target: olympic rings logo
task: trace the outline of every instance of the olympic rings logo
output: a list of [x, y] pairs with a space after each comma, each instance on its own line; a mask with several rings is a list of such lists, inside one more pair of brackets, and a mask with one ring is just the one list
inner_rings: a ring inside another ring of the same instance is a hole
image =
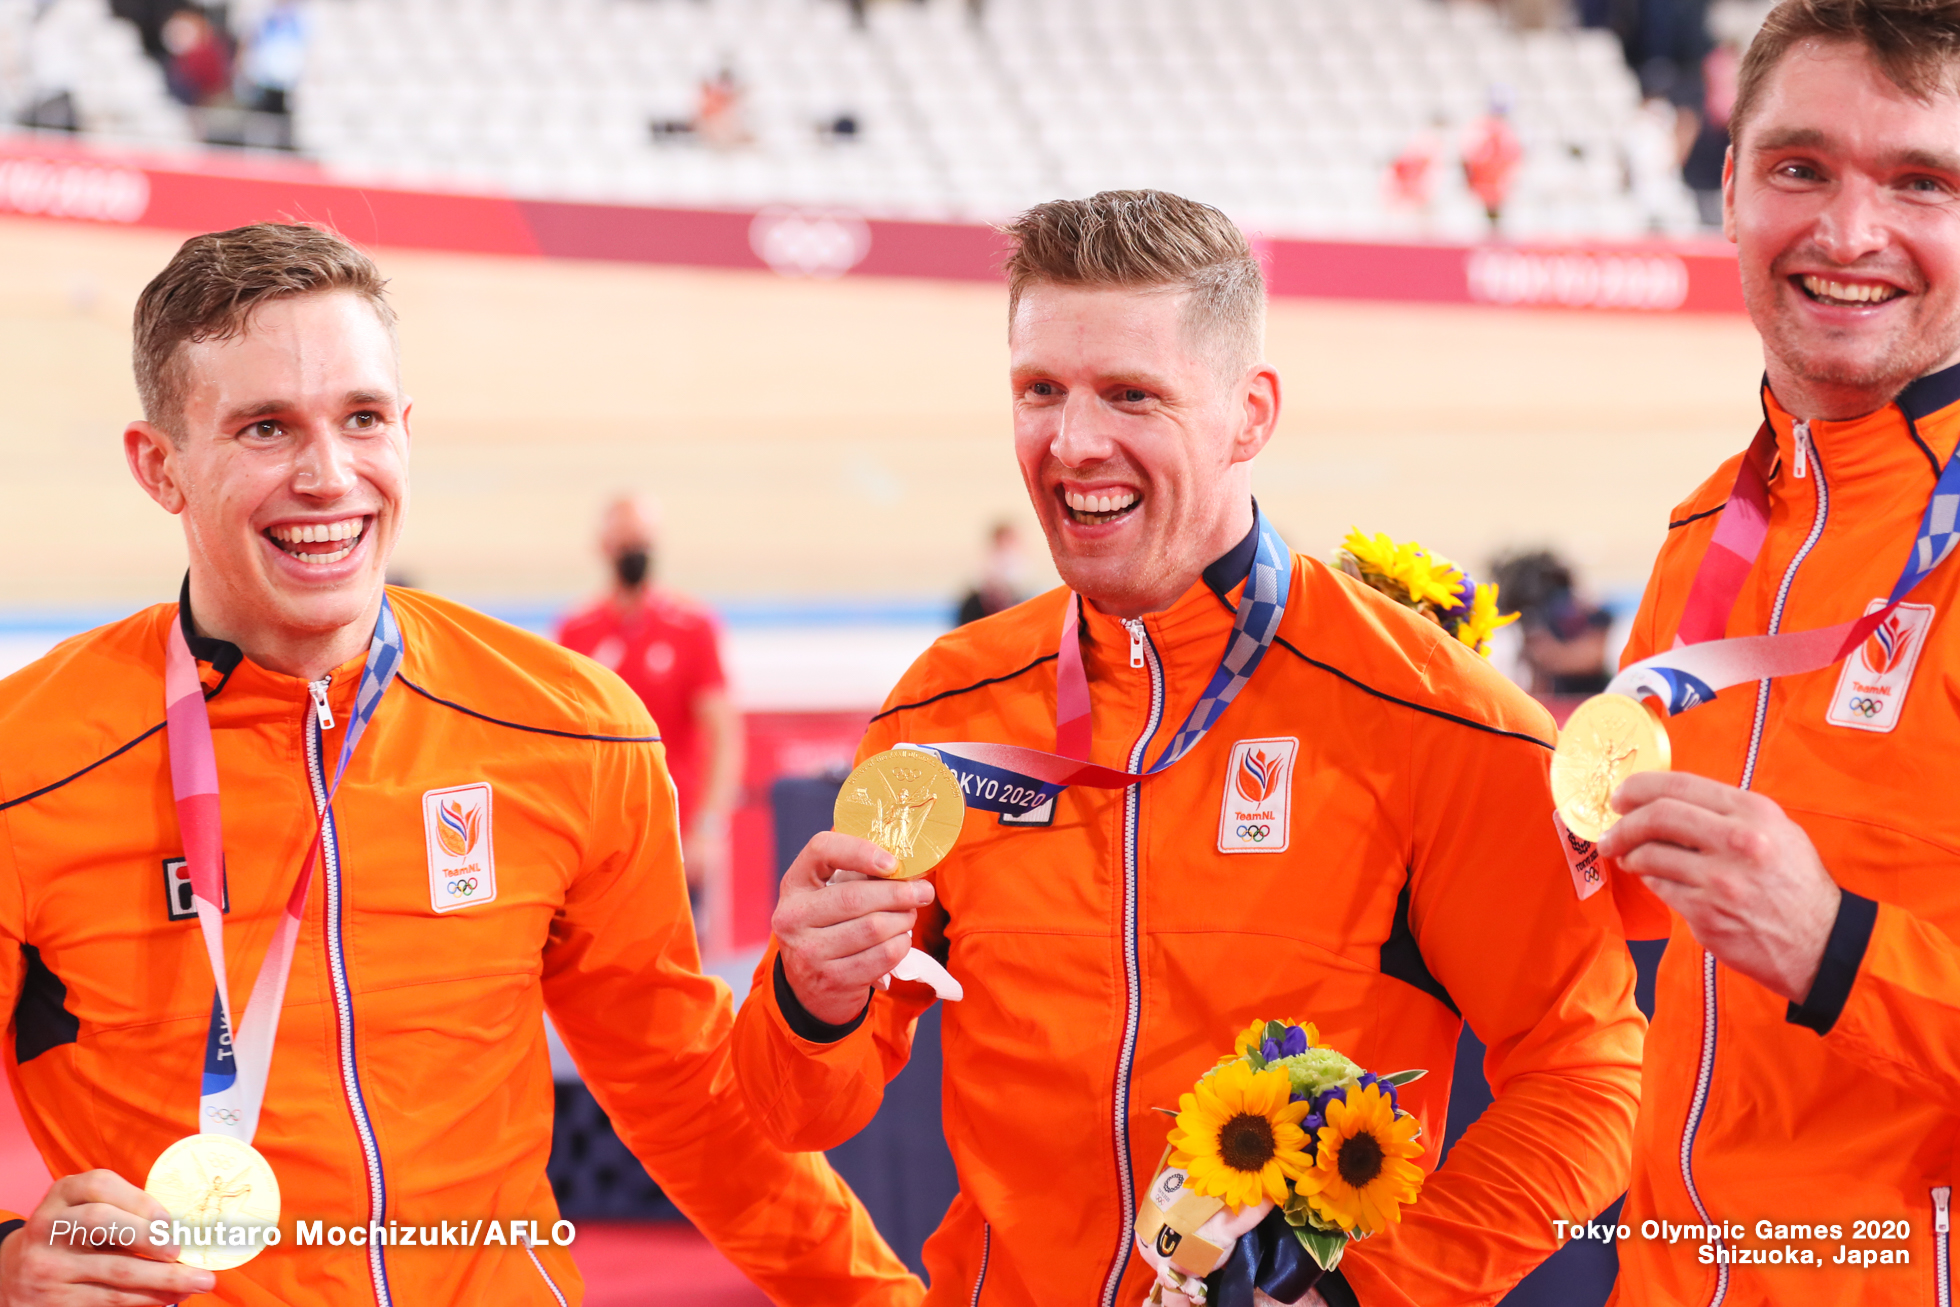
[[237, 1124], [241, 1119], [241, 1113], [234, 1109], [213, 1106], [205, 1109], [206, 1116], [225, 1124]]
[[1272, 826], [1264, 824], [1241, 824], [1236, 829], [1235, 834], [1237, 838], [1259, 844], [1272, 836]]
[[468, 897], [474, 894], [479, 884], [478, 879], [474, 877], [451, 879], [446, 886], [446, 892], [453, 896]]
[[1847, 710], [1868, 720], [1876, 717], [1882, 709], [1883, 705], [1882, 701], [1874, 698], [1853, 695], [1848, 701]]

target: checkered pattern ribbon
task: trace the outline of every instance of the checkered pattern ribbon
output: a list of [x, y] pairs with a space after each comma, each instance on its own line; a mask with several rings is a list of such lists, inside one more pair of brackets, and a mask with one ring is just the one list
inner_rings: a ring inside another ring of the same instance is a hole
[[1671, 715], [1697, 707], [1732, 685], [1813, 671], [1836, 664], [1857, 649], [1922, 581], [1960, 546], [1960, 448], [1947, 460], [1930, 498], [1902, 572], [1884, 605], [1854, 620], [1823, 628], [1774, 635], [1722, 638], [1731, 611], [1766, 539], [1769, 513], [1768, 473], [1775, 459], [1775, 435], [1765, 423], [1748, 451], [1693, 583], [1674, 647], [1623, 669], [1608, 686], [1606, 692], [1655, 700]]
[[1197, 704], [1158, 760], [1147, 769], [1147, 774], [1163, 770], [1178, 761], [1199, 742], [1248, 683], [1275, 638], [1284, 613], [1291, 576], [1291, 553], [1261, 513], [1256, 524], [1258, 532], [1256, 553], [1236, 612], [1234, 629], [1224, 656]]
[[358, 744], [400, 666], [404, 645], [385, 592], [350, 719], [308, 854], [238, 1023], [232, 1021], [223, 940], [224, 872], [217, 767], [208, 714], [197, 664], [184, 636], [181, 617], [172, 623], [165, 650], [166, 733], [172, 782], [192, 894], [216, 986], [200, 1093], [200, 1131], [229, 1135], [249, 1143], [255, 1133], [301, 919], [318, 855], [327, 812]]
[[967, 806], [1022, 817], [1042, 807], [1070, 785], [1118, 789], [1172, 766], [1196, 746], [1250, 681], [1277, 634], [1289, 596], [1293, 554], [1267, 519], [1255, 508], [1255, 554], [1243, 587], [1224, 654], [1199, 700], [1157, 759], [1140, 773], [1090, 764], [1089, 693], [1078, 640], [1079, 600], [1071, 594], [1064, 620], [1057, 671], [1057, 752], [994, 743], [966, 742], [915, 745], [937, 754], [958, 776]]

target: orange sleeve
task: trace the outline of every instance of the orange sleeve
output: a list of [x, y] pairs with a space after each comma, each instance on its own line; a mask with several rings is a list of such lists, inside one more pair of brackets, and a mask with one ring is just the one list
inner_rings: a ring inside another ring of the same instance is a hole
[[1845, 1058], [1953, 1112], [1960, 1112], [1960, 945], [1937, 927], [1897, 906], [1875, 902], [1846, 892], [1815, 982], [1803, 1005], [1790, 1005], [1788, 1020], [1815, 1029]]
[[1413, 727], [1410, 755], [1410, 921], [1423, 961], [1488, 1049], [1484, 1067], [1495, 1101], [1462, 1137], [1396, 1227], [1353, 1247], [1340, 1266], [1360, 1302], [1370, 1306], [1494, 1301], [1557, 1248], [1552, 1220], [1599, 1212], [1628, 1185], [1645, 1024], [1633, 1001], [1634, 969], [1603, 896], [1579, 902], [1555, 832], [1548, 783], [1550, 750], [1539, 742], [1426, 716]]
[[[13, 1053], [15, 1045], [12, 1026], [25, 971], [25, 920], [24, 899], [13, 850], [11, 832], [4, 812], [0, 812], [0, 1013], [7, 1014], [6, 1027], [2, 1031], [10, 1081], [17, 1083]], [[25, 1218], [25, 1214], [0, 1209], [0, 1227]], [[16, 1088], [15, 1099], [24, 1112], [25, 1104]], [[1, 1241], [8, 1231], [0, 1230]]]
[[[782, 1147], [795, 1150], [821, 1150], [837, 1146], [865, 1127], [879, 1110], [885, 1085], [906, 1065], [917, 1020], [936, 997], [928, 986], [894, 981], [887, 991], [873, 991], [862, 1019], [849, 1032], [829, 1041], [799, 1036], [784, 1008], [776, 983], [779, 943], [773, 935], [736, 1022], [734, 1053], [737, 1075], [768, 1137]], [[945, 961], [943, 912], [936, 903], [920, 911], [913, 944]], [[899, 713], [873, 721], [859, 745], [859, 762], [903, 739]]]
[[586, 858], [553, 924], [545, 955], [544, 988], [552, 1016], [592, 1092], [649, 1173], [717, 1248], [778, 1303], [911, 1305], [922, 1301], [923, 1287], [893, 1255], [850, 1190], [821, 1156], [785, 1153], [765, 1137], [737, 1086], [731, 1054], [732, 1002], [727, 986], [700, 973], [675, 824], [673, 791], [656, 745], [597, 744]]

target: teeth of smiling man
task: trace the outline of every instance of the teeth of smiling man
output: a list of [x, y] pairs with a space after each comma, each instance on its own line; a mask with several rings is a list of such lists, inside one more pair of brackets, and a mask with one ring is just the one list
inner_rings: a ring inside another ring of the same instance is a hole
[[1134, 491], [1122, 490], [1110, 495], [1089, 495], [1076, 492], [1065, 492], [1065, 501], [1068, 507], [1078, 512], [1098, 514], [1105, 514], [1122, 511], [1137, 503], [1138, 497]]
[[361, 534], [365, 519], [356, 517], [330, 523], [278, 526], [270, 529], [269, 534], [277, 541], [284, 544], [312, 543], [339, 540], [353, 540]]
[[1903, 293], [1895, 287], [1874, 283], [1844, 283], [1818, 277], [1814, 275], [1806, 275], [1803, 279], [1804, 288], [1815, 296], [1850, 303], [1878, 303], [1886, 301]]

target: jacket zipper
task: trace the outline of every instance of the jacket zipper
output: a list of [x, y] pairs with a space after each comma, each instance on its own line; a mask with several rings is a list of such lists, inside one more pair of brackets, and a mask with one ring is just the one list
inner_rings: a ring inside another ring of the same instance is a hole
[[[1704, 1021], [1702, 1048], [1695, 1089], [1680, 1148], [1680, 1168], [1684, 1183], [1702, 1223], [1712, 1223], [1693, 1178], [1692, 1148], [1710, 1091], [1717, 1039], [1716, 956], [1704, 949], [1701, 954]], [[1826, 525], [1829, 509], [1829, 491], [1822, 462], [1811, 443], [1808, 421], [1797, 423], [1792, 437], [1796, 449], [1792, 471], [1797, 477], [1806, 477], [1812, 464], [1816, 473], [1816, 508], [1810, 532], [1782, 575], [1766, 634], [1777, 635], [1796, 572], [1814, 549]], [[1740, 789], [1752, 788], [1767, 712], [1772, 682], [1767, 678], [1759, 681], [1756, 705]], [[1727, 1263], [1717, 1263], [1717, 1287], [1708, 1307], [1719, 1307], [1725, 1300], [1729, 1277]]]
[[983, 1244], [981, 1261], [969, 1307], [979, 1307], [980, 1300], [990, 1260], [991, 1238], [991, 1223], [983, 1223]]
[[321, 732], [330, 731], [334, 728], [335, 722], [328, 695], [331, 680], [330, 676], [309, 683], [308, 688]]
[[[316, 811], [322, 818], [320, 838], [325, 900], [324, 922], [330, 977], [334, 995], [342, 1085], [362, 1147], [370, 1202], [370, 1222], [384, 1221], [386, 1199], [384, 1178], [375, 1135], [366, 1109], [355, 1064], [353, 1018], [343, 950], [341, 881], [336, 826], [328, 800], [321, 758], [321, 718], [331, 719], [331, 711], [323, 705], [326, 678], [309, 686], [316, 710], [304, 728], [305, 757]], [[378, 1307], [393, 1307], [381, 1244], [370, 1242], [368, 1249], [370, 1275]]]
[[1951, 1186], [1938, 1186], [1931, 1190], [1935, 1217], [1934, 1221], [1935, 1287], [1937, 1307], [1951, 1307], [1950, 1267], [1949, 1262], [1950, 1210]]
[[524, 1244], [525, 1251], [545, 1283], [559, 1307], [568, 1307], [567, 1300], [552, 1279], [528, 1238], [526, 1238]]
[[[1113, 1307], [1130, 1252], [1136, 1204], [1129, 1135], [1128, 1108], [1132, 1073], [1140, 1022], [1141, 993], [1138, 934], [1140, 784], [1132, 782], [1124, 791], [1124, 896], [1123, 941], [1127, 1005], [1125, 1029], [1114, 1081], [1113, 1135], [1119, 1182], [1121, 1235], [1102, 1295], [1102, 1307]], [[1127, 768], [1133, 774], [1143, 767], [1147, 747], [1161, 725], [1164, 703], [1163, 667], [1141, 619], [1125, 619], [1124, 624], [1130, 634], [1132, 666], [1147, 665], [1151, 683], [1151, 707], [1144, 729], [1130, 752]]]

